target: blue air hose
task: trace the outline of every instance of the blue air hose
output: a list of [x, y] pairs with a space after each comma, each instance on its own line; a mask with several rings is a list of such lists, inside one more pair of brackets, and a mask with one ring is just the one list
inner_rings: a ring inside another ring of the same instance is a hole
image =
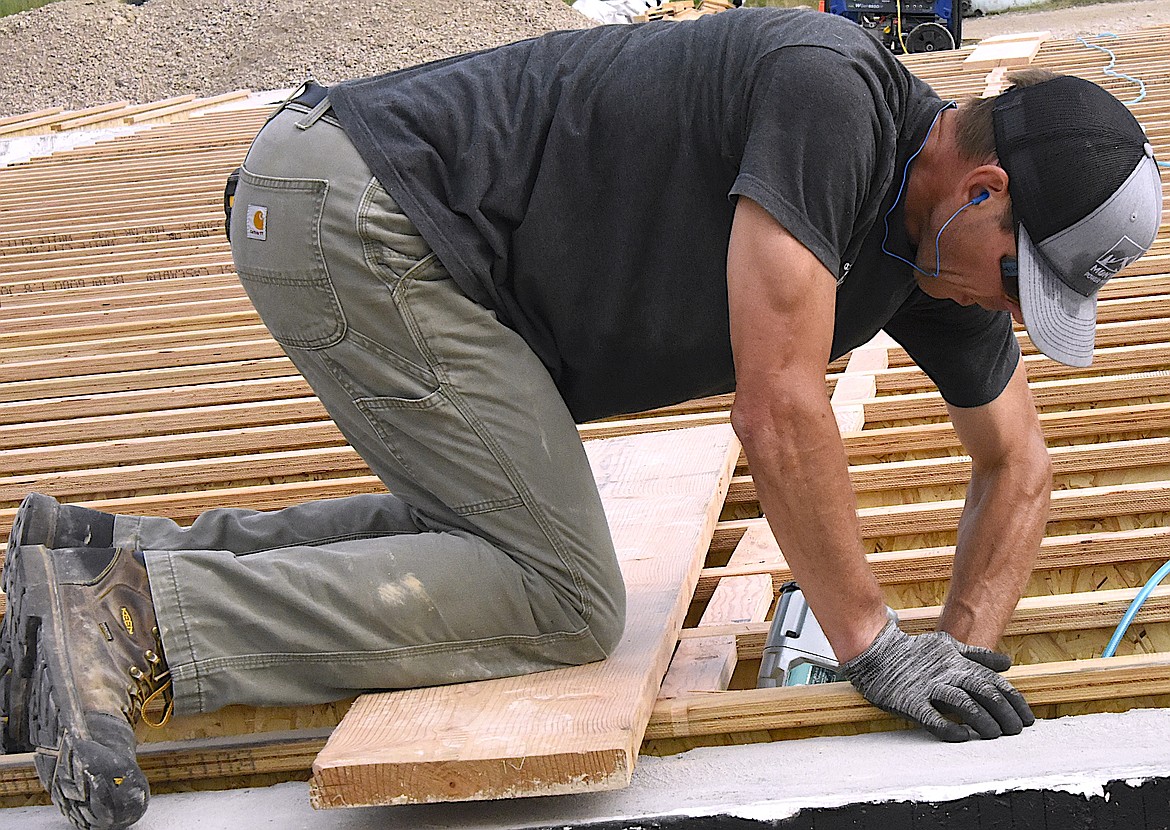
[[[1127, 106], [1139, 103], [1146, 97], [1146, 86], [1142, 79], [1123, 73], [1119, 72], [1114, 69], [1117, 59], [1116, 54], [1111, 50], [1103, 46], [1089, 42], [1082, 37], [1078, 37], [1077, 41], [1088, 48], [1097, 50], [1109, 55], [1110, 61], [1102, 70], [1105, 75], [1130, 81], [1139, 87], [1137, 97], [1129, 101], [1124, 102]], [[1097, 34], [1097, 38], [1118, 38], [1116, 34], [1109, 32]], [[1170, 163], [1156, 160], [1157, 165], [1164, 168], [1170, 168]]]
[[1143, 604], [1152, 592], [1170, 573], [1170, 562], [1167, 562], [1149, 579], [1130, 604], [1103, 653], [1102, 657], [1112, 657], [1126, 631]]
[[[1077, 37], [1078, 42], [1085, 46], [1105, 53], [1110, 56], [1110, 63], [1102, 69], [1103, 73], [1109, 76], [1124, 79], [1139, 86], [1139, 95], [1132, 100], [1124, 102], [1127, 106], [1141, 102], [1146, 97], [1146, 88], [1144, 83], [1141, 79], [1113, 70], [1117, 60], [1114, 51], [1099, 45], [1090, 43], [1082, 37]], [[1107, 32], [1097, 35], [1098, 38], [1117, 38], [1116, 34]]]

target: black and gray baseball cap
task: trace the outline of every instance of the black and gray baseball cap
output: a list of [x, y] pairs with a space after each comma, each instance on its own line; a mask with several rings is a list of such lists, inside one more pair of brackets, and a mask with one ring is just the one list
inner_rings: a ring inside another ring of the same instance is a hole
[[1162, 214], [1162, 186], [1152, 146], [1129, 109], [1101, 86], [1073, 76], [1061, 76], [1034, 85], [1012, 88], [998, 96], [993, 117], [998, 161], [1007, 173], [1017, 231], [1020, 304], [1030, 338], [1045, 355], [1073, 367], [1091, 364], [1095, 335], [1097, 293], [1104, 283], [1147, 251], [1156, 237]]

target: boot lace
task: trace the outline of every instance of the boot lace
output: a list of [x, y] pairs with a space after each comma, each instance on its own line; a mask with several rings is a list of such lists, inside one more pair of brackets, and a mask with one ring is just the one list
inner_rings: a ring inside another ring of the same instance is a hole
[[[159, 653], [153, 650], [148, 649], [142, 654], [148, 666], [145, 671], [137, 665], [130, 666], [129, 675], [134, 682], [127, 687], [130, 701], [130, 709], [128, 716], [132, 723], [139, 719], [148, 726], [155, 728], [163, 728], [171, 719], [174, 709], [172, 682], [169, 670]], [[157, 700], [163, 701], [163, 711], [161, 716], [155, 721], [148, 717], [147, 709]], [[161, 642], [158, 628], [151, 629], [157, 645]]]

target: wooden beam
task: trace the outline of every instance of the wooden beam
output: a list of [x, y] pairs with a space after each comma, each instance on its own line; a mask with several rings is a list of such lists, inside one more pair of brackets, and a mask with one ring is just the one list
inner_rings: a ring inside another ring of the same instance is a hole
[[[1170, 429], [1170, 403], [1153, 403], [1041, 413], [1039, 417], [1046, 439], [1053, 441], [1098, 436], [1143, 435]], [[843, 437], [851, 461], [875, 457], [888, 458], [907, 453], [948, 451], [961, 448], [950, 422], [870, 428]]]
[[[1024, 637], [1053, 632], [1082, 632], [1099, 628], [1103, 634], [1099, 645], [1103, 648], [1113, 630], [1140, 589], [1136, 587], [1036, 597], [1025, 597], [1020, 600], [1005, 630], [1005, 646], [1010, 652], [1013, 646], [1020, 646]], [[679, 640], [710, 636], [735, 636], [741, 659], [760, 658], [769, 628], [768, 623], [736, 623], [710, 627], [709, 631], [699, 631], [693, 628], [682, 630]], [[1140, 624], [1170, 622], [1170, 586], [1163, 586], [1152, 591], [1135, 620], [1135, 627], [1128, 636], [1138, 637]], [[906, 633], [917, 634], [935, 630], [942, 608], [937, 606], [898, 609], [899, 625]]]
[[597, 442], [587, 446], [622, 563], [628, 594], [627, 632], [612, 656], [600, 663], [517, 678], [362, 696], [354, 705], [316, 761], [309, 792], [315, 807], [332, 807], [493, 798], [613, 789], [628, 784], [645, 726], [690, 598], [739, 448], [730, 427], [718, 426]]
[[[1148, 563], [1146, 570], [1170, 559], [1170, 527], [1160, 526], [1121, 531], [1051, 536], [1042, 540], [1034, 571], [1042, 576], [1045, 572], [1056, 571], [1072, 572], [1097, 566], [1131, 563]], [[949, 579], [953, 562], [954, 546], [871, 553], [866, 556], [875, 577], [882, 586], [912, 585]], [[697, 602], [709, 598], [720, 580], [737, 576], [766, 573], [771, 577], [774, 592], [793, 577], [783, 559], [771, 565], [746, 565], [704, 568], [694, 595]], [[763, 557], [780, 553], [767, 525], [760, 524], [747, 528], [735, 550], [749, 549]]]
[[1039, 51], [1042, 43], [1050, 37], [1050, 32], [1038, 32], [1007, 34], [985, 38], [964, 60], [964, 69], [985, 69], [998, 67], [1015, 68], [1026, 66], [1032, 63]]
[[[1170, 473], [1170, 437], [1161, 437], [1053, 447], [1049, 451], [1057, 487], [1065, 488], [1074, 477], [1083, 481], [1084, 476], [1096, 476], [1109, 472], [1132, 472], [1135, 480], [1145, 469], [1147, 479], [1166, 478]], [[970, 477], [970, 458], [966, 456], [942, 456], [916, 460], [850, 465], [849, 476], [855, 493], [869, 497], [863, 500], [867, 507], [881, 501], [883, 494], [891, 494], [900, 499], [902, 493], [913, 493], [922, 488], [929, 488], [935, 501], [946, 488], [955, 488], [956, 497], [962, 494]], [[727, 503], [741, 505], [758, 505], [754, 481], [750, 475], [733, 477]]]
[[[658, 694], [660, 698], [700, 691], [725, 691], [734, 671], [738, 655], [734, 637], [723, 637], [697, 638], [679, 643]], [[725, 578], [714, 589], [698, 624], [699, 628], [738, 622], [758, 622], [766, 619], [774, 598], [772, 578], [766, 573], [752, 573]], [[739, 545], [727, 564], [731, 568], [743, 567], [766, 568], [784, 562], [779, 549], [775, 544], [771, 547]]]
[[[257, 778], [276, 774], [279, 779], [295, 778], [308, 771], [315, 756], [325, 744], [330, 729], [304, 729], [173, 742], [142, 743], [138, 747], [137, 760], [155, 793], [189, 789], [191, 782], [219, 781], [225, 786], [263, 785], [270, 782]], [[0, 807], [17, 804], [16, 798], [44, 795], [44, 802], [49, 801], [36, 774], [32, 752], [0, 756]]]
[[[656, 704], [646, 735], [648, 740], [687, 736], [747, 732], [844, 723], [875, 722], [892, 727], [892, 717], [871, 705], [847, 683], [826, 684], [728, 692], [718, 695], [696, 695], [662, 701]], [[1139, 695], [1162, 694], [1170, 690], [1170, 654], [1158, 654], [1070, 661], [1012, 668], [1005, 675], [1033, 705], [1079, 701], [1095, 701]]]

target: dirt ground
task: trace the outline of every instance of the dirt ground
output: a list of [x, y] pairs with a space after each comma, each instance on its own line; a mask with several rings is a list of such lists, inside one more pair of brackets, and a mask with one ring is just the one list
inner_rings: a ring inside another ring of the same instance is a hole
[[[77, 108], [118, 100], [151, 101], [188, 92], [208, 95], [242, 87], [258, 89], [292, 86], [311, 75], [325, 82], [370, 74], [562, 28], [590, 25], [590, 21], [558, 0], [332, 0], [153, 0], [140, 7], [117, 0], [64, 0], [0, 20], [0, 116], [56, 105]], [[964, 21], [965, 41], [1013, 31], [1049, 30], [1057, 38], [1131, 31], [1144, 26], [1170, 23], [1170, 0], [1133, 0], [1041, 12], [1007, 12]]]
[[1112, 2], [1048, 11], [1015, 11], [964, 19], [963, 25], [963, 40], [977, 40], [996, 35], [1016, 32], [1049, 31], [1055, 39], [1070, 39], [1080, 36], [1090, 36], [1108, 32], [1119, 34], [1150, 26], [1170, 24], [1170, 2], [1166, 0], [1135, 0], [1130, 2]]

